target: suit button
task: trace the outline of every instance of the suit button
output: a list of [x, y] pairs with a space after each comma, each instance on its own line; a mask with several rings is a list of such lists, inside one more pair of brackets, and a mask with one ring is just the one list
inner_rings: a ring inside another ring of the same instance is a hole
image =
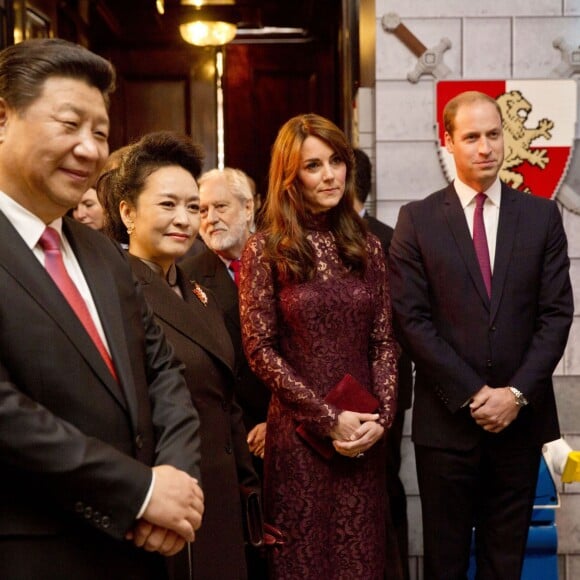
[[493, 324], [490, 328], [490, 331], [495, 332], [497, 329], [498, 328], [494, 325]]
[[138, 434], [135, 438], [135, 445], [137, 448], [138, 449], [142, 449], [144, 444], [144, 439], [142, 435], [140, 434]]
[[493, 367], [492, 366], [492, 362], [491, 360], [487, 360], [486, 365], [489, 368]]
[[84, 505], [83, 502], [79, 501], [77, 503], [76, 501], [74, 508], [76, 513], [82, 513], [84, 509]]
[[91, 519], [93, 514], [93, 509], [89, 506], [87, 506], [84, 510], [84, 517], [87, 519]]
[[101, 516], [100, 512], [96, 511], [95, 510], [93, 517], [93, 520], [98, 526], [101, 522]]
[[227, 454], [232, 454], [232, 447], [230, 445], [226, 445], [224, 449]]
[[107, 516], [103, 516], [101, 520], [101, 526], [106, 529], [110, 527], [111, 523], [110, 518]]

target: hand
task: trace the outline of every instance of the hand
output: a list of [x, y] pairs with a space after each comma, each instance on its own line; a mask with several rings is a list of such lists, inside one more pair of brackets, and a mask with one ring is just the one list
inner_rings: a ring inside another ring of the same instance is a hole
[[351, 437], [351, 441], [346, 442], [335, 440], [333, 444], [337, 452], [342, 455], [349, 457], [356, 457], [363, 453], [372, 447], [375, 443], [381, 439], [384, 433], [384, 427], [377, 422], [365, 421], [361, 426]]
[[132, 540], [135, 545], [151, 552], [158, 552], [166, 557], [175, 555], [185, 546], [186, 542], [180, 535], [175, 532], [156, 526], [144, 520], [139, 520], [132, 530], [126, 535], [126, 539]]
[[260, 458], [264, 459], [265, 443], [266, 433], [267, 427], [267, 423], [263, 422], [255, 425], [250, 431], [247, 436], [247, 442], [251, 453]]
[[331, 432], [331, 437], [334, 439], [333, 444], [338, 453], [350, 457], [354, 457], [366, 451], [380, 439], [384, 433], [384, 429], [378, 422], [379, 414], [359, 413], [348, 411], [342, 411], [338, 417], [338, 423]]
[[151, 499], [143, 515], [142, 519], [151, 524], [175, 532], [187, 542], [193, 542], [195, 538], [195, 532], [201, 525], [204, 508], [204, 502], [203, 493], [197, 481], [186, 473], [168, 465], [154, 466], [155, 482]]
[[473, 397], [470, 406], [471, 415], [478, 425], [488, 432], [495, 433], [499, 433], [513, 422], [517, 416], [520, 409], [517, 405], [513, 394], [508, 387], [498, 388], [492, 388], [486, 385]]

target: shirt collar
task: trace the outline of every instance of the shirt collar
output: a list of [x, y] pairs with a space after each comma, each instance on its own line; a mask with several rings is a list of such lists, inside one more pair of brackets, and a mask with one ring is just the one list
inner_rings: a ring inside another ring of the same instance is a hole
[[[475, 197], [479, 192], [464, 183], [458, 178], [456, 177], [454, 181], [454, 186], [461, 203], [463, 209], [465, 209], [469, 204], [473, 202]], [[484, 192], [492, 203], [499, 208], [501, 204], [501, 182], [498, 176], [493, 184], [486, 190]]]
[[[0, 209], [20, 235], [30, 249], [34, 248], [38, 242], [47, 225], [40, 218], [18, 203], [4, 192], [0, 191]], [[62, 238], [62, 217], [55, 220], [48, 225], [57, 230]]]
[[171, 264], [166, 276], [164, 276], [162, 267], [157, 264], [144, 258], [140, 258], [143, 263], [144, 263], [153, 271], [166, 281], [170, 287], [174, 288], [177, 284], [177, 271], [175, 263]]

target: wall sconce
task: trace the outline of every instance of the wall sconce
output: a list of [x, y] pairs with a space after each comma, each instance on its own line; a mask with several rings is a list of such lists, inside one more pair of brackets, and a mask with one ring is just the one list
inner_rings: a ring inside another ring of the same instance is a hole
[[181, 36], [188, 43], [198, 46], [220, 46], [228, 43], [234, 39], [236, 35], [237, 28], [236, 24], [224, 21], [196, 20], [180, 24], [179, 28]]

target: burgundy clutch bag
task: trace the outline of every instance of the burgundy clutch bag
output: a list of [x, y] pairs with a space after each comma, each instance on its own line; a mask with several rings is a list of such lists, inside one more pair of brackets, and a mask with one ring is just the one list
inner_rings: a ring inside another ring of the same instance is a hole
[[[331, 390], [325, 398], [325, 401], [342, 410], [346, 410], [363, 413], [372, 413], [376, 411], [380, 404], [376, 397], [366, 389], [351, 375], [347, 373]], [[306, 430], [303, 424], [299, 424], [296, 430], [297, 434], [310, 446], [324, 458], [329, 461], [336, 452], [333, 446], [330, 438], [320, 438]]]

